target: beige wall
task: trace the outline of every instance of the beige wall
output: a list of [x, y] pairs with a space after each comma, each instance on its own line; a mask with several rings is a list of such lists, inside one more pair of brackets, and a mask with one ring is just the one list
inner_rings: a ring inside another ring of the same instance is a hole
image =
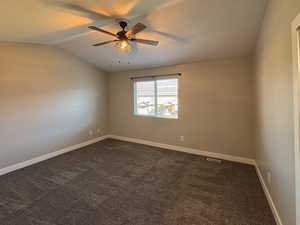
[[106, 134], [107, 98], [107, 78], [105, 74], [67, 54], [57, 48], [39, 45], [19, 44], [13, 44], [1, 43], [0, 48], [0, 150], [0, 168], [20, 162], [76, 144], [94, 138], [100, 135], [99, 133], [89, 136], [88, 131], [91, 129], [101, 128], [102, 134]]
[[[110, 133], [117, 135], [144, 139], [168, 144], [177, 145], [208, 151], [252, 158], [254, 157], [253, 144], [253, 97], [252, 92], [253, 66], [251, 57], [245, 57], [241, 58], [237, 58], [196, 63], [138, 71], [115, 73], [109, 75], [109, 109]], [[181, 112], [179, 120], [153, 118], [133, 116], [133, 96], [132, 83], [129, 78], [130, 76], [139, 75], [172, 73], [173, 72], [181, 72], [182, 76], [179, 81], [180, 89], [180, 110]], [[182, 134], [185, 138], [184, 142], [179, 142]]]
[[291, 29], [291, 22], [300, 11], [300, 0], [270, 0], [257, 48], [256, 67], [257, 92], [258, 111], [257, 115], [258, 123], [258, 146], [256, 156], [266, 181], [267, 179], [267, 172], [271, 172], [272, 178], [271, 182], [268, 186], [272, 196], [278, 209], [284, 225], [295, 225], [295, 203], [294, 174], [293, 126], [292, 69], [292, 56], [291, 37], [290, 33]]

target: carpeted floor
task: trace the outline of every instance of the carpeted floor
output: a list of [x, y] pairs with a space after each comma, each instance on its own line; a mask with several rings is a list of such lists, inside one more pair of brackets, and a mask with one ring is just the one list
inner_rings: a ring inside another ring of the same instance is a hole
[[109, 139], [81, 149], [0, 177], [0, 225], [7, 225], [276, 225], [255, 171], [252, 166], [229, 162], [219, 164], [208, 162], [203, 158], [198, 156], [136, 144]]

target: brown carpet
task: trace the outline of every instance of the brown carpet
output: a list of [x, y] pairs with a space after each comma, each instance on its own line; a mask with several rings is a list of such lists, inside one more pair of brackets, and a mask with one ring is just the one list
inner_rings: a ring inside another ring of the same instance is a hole
[[109, 139], [81, 149], [0, 177], [0, 225], [7, 225], [276, 225], [253, 166], [227, 162], [220, 164], [208, 162], [203, 158], [198, 156], [136, 144]]

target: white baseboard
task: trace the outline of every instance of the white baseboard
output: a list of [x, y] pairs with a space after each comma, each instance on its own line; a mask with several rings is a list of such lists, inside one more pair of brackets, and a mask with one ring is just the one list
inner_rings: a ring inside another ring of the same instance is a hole
[[155, 142], [149, 141], [142, 139], [132, 138], [120, 136], [112, 135], [108, 135], [110, 138], [125, 141], [137, 143], [152, 146], [171, 150], [183, 152], [198, 155], [215, 158], [246, 164], [255, 165], [255, 160], [253, 159], [236, 156], [229, 155], [225, 154], [211, 152], [200, 150], [195, 149], [181, 146], [177, 146], [166, 144]]
[[255, 165], [256, 171], [260, 181], [265, 194], [271, 209], [277, 225], [283, 225], [283, 224], [278, 211], [273, 200], [271, 195], [269, 191], [265, 181], [264, 179], [257, 163], [255, 163]]
[[65, 148], [60, 150], [43, 155], [29, 160], [12, 165], [4, 168], [0, 169], [0, 176], [19, 169], [29, 166], [48, 159], [55, 157], [68, 152], [76, 150], [81, 148], [95, 143], [105, 139], [109, 137], [110, 136], [106, 135], [88, 141], [71, 146]]
[[19, 169], [29, 166], [48, 159], [55, 157], [68, 152], [73, 151], [92, 144], [108, 138], [112, 138], [114, 139], [137, 143], [166, 149], [183, 152], [188, 153], [215, 158], [231, 161], [252, 165], [256, 165], [254, 160], [252, 159], [224, 154], [210, 152], [194, 149], [181, 146], [177, 146], [160, 143], [140, 139], [125, 137], [113, 135], [106, 135], [88, 141], [71, 146], [65, 148], [60, 150], [43, 155], [26, 161], [22, 162], [0, 169], [0, 176]]

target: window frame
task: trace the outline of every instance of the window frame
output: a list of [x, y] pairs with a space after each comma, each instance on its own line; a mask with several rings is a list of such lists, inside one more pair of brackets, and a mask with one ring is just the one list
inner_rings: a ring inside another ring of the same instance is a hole
[[[133, 115], [139, 117], [153, 118], [160, 119], [164, 119], [179, 120], [180, 118], [180, 110], [181, 112], [180, 101], [180, 80], [178, 76], [174, 77], [173, 76], [171, 77], [161, 78], [157, 78], [149, 79], [149, 81], [154, 81], [155, 85], [154, 86], [154, 90], [155, 96], [154, 100], [155, 108], [155, 115], [146, 115], [138, 114], [137, 111], [137, 98], [136, 87], [136, 83], [139, 82], [139, 79], [133, 81], [133, 86], [132, 84], [133, 90], [133, 98], [130, 99], [133, 99]], [[172, 117], [168, 117], [160, 116], [157, 115], [157, 80], [166, 80], [169, 79], [176, 79], [177, 81], [177, 103], [178, 107], [177, 116], [176, 118]], [[145, 81], [147, 81], [147, 79], [141, 79], [140, 82]]]

